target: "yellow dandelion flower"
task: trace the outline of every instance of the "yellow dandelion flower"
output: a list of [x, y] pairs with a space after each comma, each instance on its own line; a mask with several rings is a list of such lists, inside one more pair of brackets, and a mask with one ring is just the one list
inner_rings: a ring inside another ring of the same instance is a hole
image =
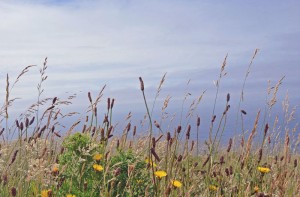
[[49, 189], [50, 190], [42, 190], [41, 193], [41, 197], [50, 197], [49, 193], [50, 193], [53, 191]]
[[96, 164], [93, 165], [94, 170], [98, 171], [100, 171], [98, 172], [103, 171], [104, 168], [100, 165]]
[[219, 188], [213, 185], [209, 185], [209, 189], [213, 191], [219, 190], [217, 189]]
[[57, 173], [59, 170], [60, 169], [56, 166], [55, 165], [52, 169], [53, 174], [54, 173]]
[[257, 168], [259, 172], [260, 171], [262, 173], [269, 173], [271, 171], [270, 168], [264, 167], [259, 167]]
[[154, 172], [155, 176], [159, 178], [161, 178], [167, 176], [167, 173], [164, 171], [158, 171]]
[[97, 161], [101, 160], [103, 157], [103, 155], [98, 153], [96, 153], [93, 157], [94, 160]]
[[171, 182], [174, 187], [178, 188], [182, 187], [182, 183], [180, 181], [176, 180], [172, 180]]
[[52, 167], [52, 171], [51, 172], [53, 176], [54, 174], [54, 176], [58, 174], [59, 173], [59, 169], [57, 165], [55, 165]]
[[71, 194], [67, 194], [66, 197], [76, 197], [76, 196]]
[[146, 158], [145, 163], [150, 164], [151, 167], [153, 164], [153, 168], [154, 167], [158, 166], [150, 159], [151, 160], [147, 159]]

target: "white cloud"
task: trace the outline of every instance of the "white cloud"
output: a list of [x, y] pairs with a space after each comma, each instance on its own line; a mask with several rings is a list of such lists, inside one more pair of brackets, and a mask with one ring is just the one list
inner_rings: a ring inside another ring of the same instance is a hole
[[[216, 3], [200, 1], [68, 1], [62, 2], [56, 1], [22, 1], [0, 2], [0, 45], [1, 89], [4, 90], [5, 84], [5, 74], [16, 75], [26, 66], [30, 64], [42, 64], [44, 57], [49, 56], [49, 80], [48, 85], [51, 90], [61, 87], [61, 93], [75, 87], [80, 88], [93, 89], [107, 83], [114, 91], [124, 84], [124, 88], [132, 88], [136, 86], [138, 75], [146, 78], [149, 85], [156, 85], [162, 74], [168, 72], [176, 76], [178, 81], [186, 81], [181, 77], [186, 77], [190, 72], [197, 78], [197, 72], [201, 73], [203, 69], [212, 69], [219, 68], [225, 55], [229, 51], [229, 60], [235, 66], [241, 66], [247, 64], [255, 47], [277, 52], [267, 54], [264, 58], [270, 60], [273, 54], [282, 54], [281, 48], [275, 44], [282, 36], [300, 29], [295, 23], [299, 15], [295, 5], [285, 4], [274, 4], [258, 1], [252, 3], [244, 4], [237, 1], [229, 3], [220, 2]], [[25, 79], [22, 83], [30, 85], [34, 77], [39, 78], [37, 71], [33, 75]], [[298, 42], [296, 35], [293, 39], [287, 40], [285, 44]], [[289, 58], [278, 55], [278, 59]], [[23, 93], [30, 91], [26, 89]]]

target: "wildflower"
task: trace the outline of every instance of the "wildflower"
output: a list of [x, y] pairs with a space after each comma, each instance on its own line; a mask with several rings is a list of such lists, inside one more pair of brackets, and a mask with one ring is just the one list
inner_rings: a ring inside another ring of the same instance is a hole
[[254, 187], [254, 191], [256, 194], [259, 190], [259, 187], [257, 186]]
[[49, 190], [42, 190], [41, 193], [41, 197], [50, 197], [52, 193], [52, 190], [48, 189]]
[[71, 194], [67, 194], [66, 197], [76, 197], [76, 196]]
[[57, 175], [59, 171], [59, 169], [57, 165], [54, 165], [52, 169], [52, 175]]
[[103, 155], [98, 153], [96, 153], [93, 157], [94, 160], [97, 161], [101, 160], [103, 157]]
[[219, 188], [213, 185], [209, 185], [209, 189], [213, 191], [219, 190], [217, 189]]
[[104, 168], [100, 165], [96, 164], [93, 165], [94, 170], [98, 171], [100, 171], [98, 172], [103, 171]]
[[178, 188], [182, 187], [182, 183], [180, 181], [176, 180], [172, 180], [171, 182], [174, 187]]
[[150, 164], [150, 166], [156, 167], [157, 165], [150, 159], [151, 160], [147, 159], [146, 158], [145, 163]]
[[271, 171], [270, 168], [263, 167], [259, 167], [257, 168], [259, 172], [260, 171], [262, 173], [269, 173]]
[[155, 176], [159, 178], [161, 178], [167, 176], [167, 173], [164, 171], [158, 171], [154, 172]]

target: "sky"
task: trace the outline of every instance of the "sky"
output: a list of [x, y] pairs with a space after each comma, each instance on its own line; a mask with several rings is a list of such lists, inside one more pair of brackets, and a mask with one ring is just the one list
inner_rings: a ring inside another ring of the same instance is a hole
[[[227, 54], [226, 75], [222, 79], [217, 108], [222, 112], [227, 92], [230, 93], [233, 109], [237, 109], [244, 78], [255, 49], [259, 51], [253, 62], [244, 90], [245, 99], [241, 106], [253, 115], [260, 109], [264, 110], [268, 80], [273, 87], [284, 75], [285, 77], [278, 93], [278, 109], [281, 109], [281, 101], [288, 91], [291, 106], [299, 106], [300, 62], [300, 27], [298, 23], [300, 18], [299, 1], [286, 0], [262, 1], [257, 0], [247, 1], [230, 0], [226, 1], [191, 0], [187, 1], [172, 0], [158, 1], [134, 1], [129, 0], [103, 1], [88, 0], [84, 1], [68, 0], [12, 0], [0, 2], [0, 96], [5, 101], [6, 76], [8, 73], [11, 85], [22, 69], [29, 65], [37, 65], [24, 75], [11, 91], [11, 97], [19, 97], [23, 100], [17, 101], [11, 111], [17, 113], [24, 112], [37, 98], [37, 91], [36, 87], [39, 82], [39, 69], [42, 65], [45, 57], [48, 57], [47, 79], [43, 85], [44, 89], [43, 97], [55, 97], [66, 98], [70, 95], [77, 94], [72, 110], [84, 111], [88, 105], [87, 92], [91, 92], [94, 98], [105, 84], [106, 86], [103, 98], [104, 107], [107, 97], [116, 98], [116, 119], [120, 119], [130, 112], [138, 119], [146, 112], [139, 86], [139, 76], [144, 79], [146, 95], [150, 105], [153, 103], [157, 88], [163, 75], [167, 73], [165, 82], [154, 109], [159, 114], [165, 98], [170, 94], [171, 98], [169, 109], [170, 113], [181, 114], [181, 106], [186, 94], [191, 93], [189, 100], [184, 103], [185, 110], [193, 100], [206, 91], [199, 107], [195, 113], [209, 122], [211, 116], [216, 89], [213, 82], [217, 80], [224, 59]], [[249, 116], [249, 122], [253, 122], [254, 117]], [[236, 112], [231, 112], [234, 118]]]

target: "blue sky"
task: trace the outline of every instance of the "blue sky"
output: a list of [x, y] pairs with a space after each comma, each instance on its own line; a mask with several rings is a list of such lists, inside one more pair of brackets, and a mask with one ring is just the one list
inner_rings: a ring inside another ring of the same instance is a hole
[[[300, 18], [299, 1], [260, 1], [256, 0], [250, 1], [159, 1], [71, 1], [46, 1], [21, 0], [17, 1], [0, 1], [0, 62], [1, 98], [5, 98], [5, 77], [8, 72], [11, 80], [15, 79], [20, 71], [26, 66], [32, 64], [41, 65], [44, 58], [48, 57], [48, 79], [45, 84], [45, 96], [66, 96], [66, 92], [77, 93], [79, 102], [75, 106], [79, 108], [87, 105], [86, 92], [91, 91], [95, 96], [103, 85], [107, 84], [106, 97], [115, 97], [120, 109], [119, 113], [123, 115], [131, 111], [139, 113], [144, 111], [142, 98], [139, 91], [138, 77], [143, 76], [150, 101], [155, 95], [155, 91], [163, 74], [167, 72], [165, 88], [161, 96], [161, 102], [169, 93], [172, 97], [175, 112], [185, 93], [187, 80], [192, 79], [188, 90], [196, 97], [206, 90], [201, 115], [211, 108], [211, 101], [216, 91], [212, 81], [217, 79], [219, 70], [224, 58], [228, 54], [227, 70], [228, 74], [224, 80], [220, 98], [224, 97], [229, 91], [232, 95], [233, 102], [237, 102], [245, 72], [255, 49], [259, 47], [260, 51], [255, 60], [245, 90], [245, 108], [262, 108], [265, 97], [268, 79], [274, 85], [282, 76], [286, 76], [280, 92], [282, 99], [288, 89], [292, 105], [299, 105], [300, 28], [298, 22]], [[32, 69], [13, 90], [12, 94], [16, 97], [23, 97], [23, 102], [35, 100], [32, 96], [37, 94], [36, 88], [39, 78], [38, 69]], [[163, 104], [159, 103], [157, 107], [158, 111]]]

